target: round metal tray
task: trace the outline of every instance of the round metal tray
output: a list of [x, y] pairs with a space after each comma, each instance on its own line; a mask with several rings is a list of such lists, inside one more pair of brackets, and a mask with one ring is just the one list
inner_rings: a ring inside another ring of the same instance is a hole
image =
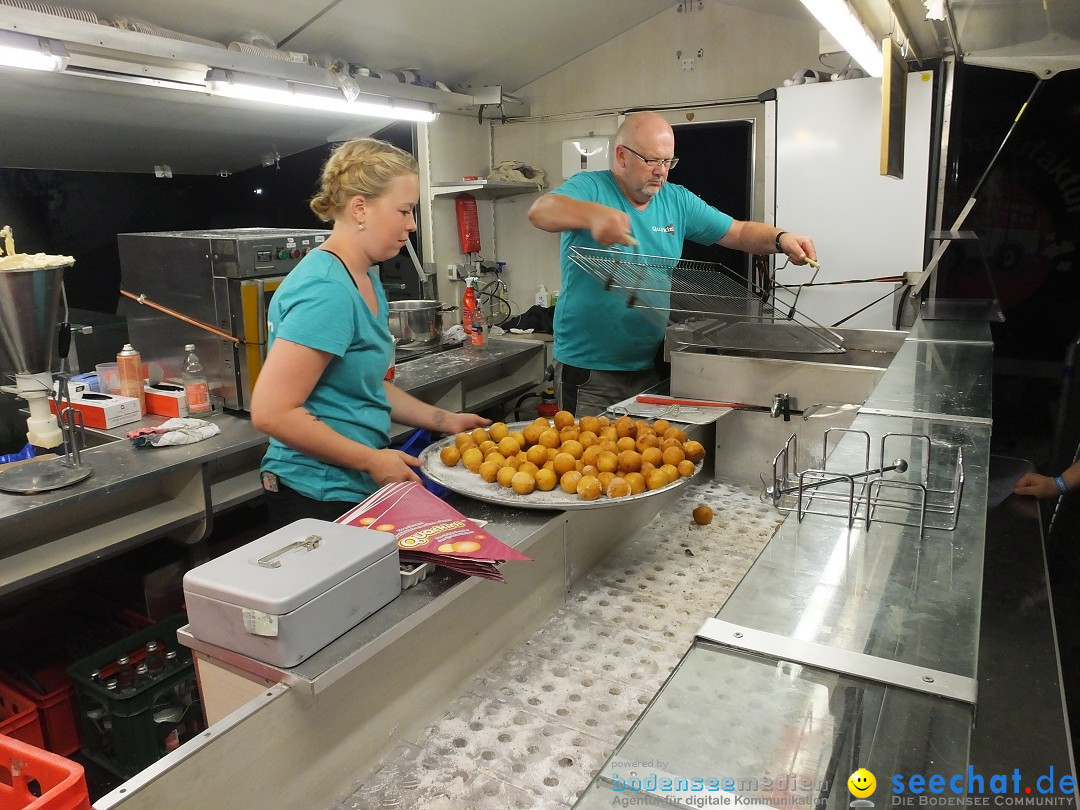
[[[527, 495], [517, 493], [496, 483], [487, 483], [478, 474], [470, 472], [461, 464], [449, 468], [440, 461], [439, 454], [444, 447], [454, 444], [456, 436], [451, 436], [427, 446], [418, 456], [422, 462], [422, 471], [429, 478], [456, 493], [482, 501], [516, 508], [540, 510], [576, 510], [605, 508], [669, 492], [686, 484], [701, 471], [704, 462], [698, 462], [693, 475], [681, 478], [665, 487], [619, 498], [610, 498], [603, 496], [593, 501], [586, 501], [565, 492], [558, 485], [553, 491], [545, 492], [537, 490]], [[531, 423], [527, 421], [518, 423], [507, 423], [511, 431], [520, 429]]]

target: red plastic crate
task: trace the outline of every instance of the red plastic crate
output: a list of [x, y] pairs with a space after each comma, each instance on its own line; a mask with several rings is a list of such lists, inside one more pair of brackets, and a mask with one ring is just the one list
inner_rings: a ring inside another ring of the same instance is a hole
[[36, 670], [31, 673], [36, 683], [45, 690], [44, 694], [38, 693], [30, 683], [0, 672], [0, 684], [8, 687], [32, 702], [36, 707], [44, 738], [44, 746], [47, 750], [65, 757], [80, 749], [79, 723], [74, 683], [66, 673], [64, 665], [59, 663]]
[[82, 766], [72, 761], [29, 745], [7, 736], [0, 735], [0, 810], [92, 810]]
[[22, 695], [0, 683], [0, 735], [5, 735], [39, 748], [44, 748], [44, 740], [36, 706]]

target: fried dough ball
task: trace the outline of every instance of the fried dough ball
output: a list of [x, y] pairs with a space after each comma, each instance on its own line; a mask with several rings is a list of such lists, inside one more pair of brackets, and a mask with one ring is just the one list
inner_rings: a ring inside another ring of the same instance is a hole
[[585, 451], [585, 448], [575, 439], [572, 439], [563, 441], [559, 447], [560, 452], [569, 454], [575, 458], [582, 458]]
[[523, 431], [519, 430], [515, 431], [511, 431], [507, 438], [512, 438], [516, 440], [520, 448], [523, 449], [528, 446], [528, 442], [526, 442]]
[[642, 457], [640, 453], [632, 449], [628, 449], [619, 453], [618, 457], [618, 469], [624, 473], [640, 471], [642, 464]]
[[602, 451], [597, 458], [595, 465], [600, 472], [615, 472], [618, 468], [618, 454], [608, 451]]
[[533, 473], [525, 470], [520, 470], [513, 475], [511, 482], [511, 486], [516, 493], [524, 495], [530, 494], [536, 487], [536, 481]]
[[553, 416], [553, 423], [556, 429], [562, 430], [561, 429], [575, 424], [575, 418], [573, 414], [564, 410], [560, 410]]
[[481, 478], [488, 483], [493, 483], [497, 481], [498, 473], [503, 467], [497, 462], [490, 460], [485, 460], [479, 467], [478, 471]]
[[499, 485], [505, 488], [512, 488], [512, 480], [517, 471], [515, 467], [514, 467], [508, 465], [503, 467], [498, 471], [496, 480]]
[[489, 461], [493, 461], [498, 463], [500, 467], [505, 465], [506, 461], [506, 457], [504, 456], [496, 450], [493, 450], [486, 454], [484, 458], [485, 462]]
[[663, 435], [665, 431], [672, 427], [671, 423], [665, 419], [661, 418], [653, 422], [651, 427], [654, 432], [659, 435]]
[[571, 440], [577, 440], [580, 434], [580, 431], [578, 427], [574, 425], [570, 425], [559, 430], [560, 441], [565, 442]]
[[476, 447], [471, 447], [461, 453], [462, 464], [471, 472], [478, 472], [480, 466], [484, 459], [483, 453]]
[[614, 425], [618, 437], [620, 438], [625, 436], [636, 437], [638, 428], [634, 420], [627, 416], [620, 416], [615, 420]]
[[587, 448], [595, 444], [599, 443], [600, 439], [594, 432], [581, 430], [576, 438], [581, 443], [583, 447]]
[[688, 459], [685, 459], [676, 466], [681, 477], [690, 477], [695, 473], [696, 465]]
[[522, 432], [524, 438], [528, 445], [536, 445], [541, 434], [548, 429], [547, 424], [541, 425], [534, 422], [527, 426]]
[[542, 468], [534, 476], [537, 489], [541, 491], [551, 491], [556, 487], [559, 481], [559, 477], [551, 468]]
[[559, 452], [553, 460], [553, 470], [560, 477], [567, 472], [576, 468], [576, 460], [573, 455], [563, 452]]
[[667, 476], [669, 484], [676, 481], [681, 477], [676, 466], [669, 464], [664, 464], [659, 469]]
[[596, 500], [602, 493], [602, 488], [599, 479], [595, 476], [585, 475], [578, 481], [576, 489], [577, 494], [580, 499], [588, 501]]
[[613, 479], [617, 477], [614, 472], [606, 471], [602, 471], [596, 476], [601, 485], [602, 491], [606, 492], [608, 485]]
[[699, 442], [695, 440], [689, 440], [682, 446], [687, 459], [696, 464], [704, 458], [705, 452], [704, 446]]
[[560, 485], [563, 491], [569, 494], [576, 494], [578, 483], [583, 475], [577, 470], [572, 470], [563, 474], [560, 479]]
[[596, 466], [592, 465], [584, 465], [581, 471], [583, 476], [592, 476], [594, 477], [598, 475], [600, 471]]
[[687, 435], [683, 430], [675, 426], [671, 426], [661, 434], [664, 439], [674, 438], [681, 442], [687, 441]]
[[615, 477], [610, 481], [605, 490], [607, 497], [614, 498], [625, 497], [631, 495], [631, 485], [625, 478]]
[[549, 428], [541, 433], [538, 440], [543, 446], [555, 448], [559, 447], [561, 441], [559, 437], [559, 432], [553, 428]]
[[460, 450], [462, 446], [465, 442], [472, 442], [471, 434], [467, 432], [456, 434], [455, 439], [455, 446]]
[[470, 434], [473, 441], [478, 445], [490, 439], [488, 432], [483, 428], [477, 427]]
[[538, 444], [534, 444], [527, 449], [526, 454], [527, 461], [541, 467], [548, 459], [548, 448]]
[[637, 437], [635, 444], [637, 450], [641, 452], [650, 447], [659, 447], [660, 439], [654, 434], [645, 434], [647, 435]]
[[624, 479], [629, 485], [631, 494], [640, 494], [645, 491], [646, 487], [645, 477], [640, 472], [632, 472], [625, 475]]
[[600, 419], [594, 416], [584, 416], [579, 421], [579, 426], [582, 432], [591, 432], [596, 434], [602, 426]]
[[628, 450], [635, 450], [637, 446], [634, 438], [627, 436], [617, 439], [616, 444], [617, 450], [620, 452]]
[[440, 452], [440, 459], [443, 464], [448, 467], [456, 466], [460, 460], [461, 456], [459, 449], [455, 446], [446, 445]]
[[643, 464], [649, 464], [653, 466], [660, 466], [663, 462], [663, 453], [658, 447], [649, 447], [641, 451], [641, 456]]
[[505, 422], [495, 422], [487, 429], [491, 440], [497, 443], [502, 439], [509, 435], [509, 429]]
[[661, 489], [669, 484], [670, 482], [666, 473], [661, 469], [657, 468], [649, 472], [646, 478], [646, 489], [651, 490]]
[[527, 460], [521, 463], [517, 468], [519, 472], [522, 471], [526, 472], [534, 476], [539, 469], [539, 466]]
[[711, 508], [705, 505], [699, 505], [693, 509], [692, 516], [695, 523], [699, 525], [707, 525], [712, 522], [713, 512]]
[[497, 448], [500, 453], [508, 459], [512, 456], [516, 456], [522, 447], [516, 439], [509, 435], [498, 442]]
[[682, 446], [671, 446], [663, 450], [662, 458], [665, 465], [671, 465], [676, 466], [685, 459], [685, 454]]

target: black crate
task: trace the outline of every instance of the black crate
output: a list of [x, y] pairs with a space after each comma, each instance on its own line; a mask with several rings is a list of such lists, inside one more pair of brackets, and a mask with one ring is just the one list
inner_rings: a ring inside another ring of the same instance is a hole
[[[205, 724], [191, 652], [177, 643], [176, 630], [187, 622], [186, 616], [179, 615], [149, 627], [72, 664], [67, 670], [74, 683], [82, 733], [82, 754], [122, 778], [128, 779], [203, 730]], [[157, 640], [166, 650], [177, 650], [176, 660], [158, 674], [134, 683], [124, 690], [107, 688], [106, 683], [117, 674], [117, 658], [128, 655], [132, 669], [145, 659], [146, 643]]]

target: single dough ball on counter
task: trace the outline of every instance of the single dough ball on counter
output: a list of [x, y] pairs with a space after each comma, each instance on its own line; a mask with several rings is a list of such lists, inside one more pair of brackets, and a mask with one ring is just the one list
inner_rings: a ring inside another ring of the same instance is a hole
[[699, 505], [693, 509], [692, 516], [695, 523], [699, 525], [707, 525], [711, 523], [713, 516], [713, 511], [708, 505]]

